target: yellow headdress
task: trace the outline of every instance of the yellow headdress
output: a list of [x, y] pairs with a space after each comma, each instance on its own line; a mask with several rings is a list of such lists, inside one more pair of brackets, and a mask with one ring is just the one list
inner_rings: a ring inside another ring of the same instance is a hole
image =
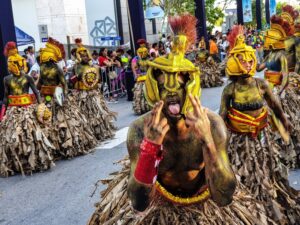
[[286, 38], [294, 34], [294, 27], [287, 21], [282, 17], [281, 16], [273, 15], [271, 19], [271, 27], [270, 29], [266, 31], [264, 46], [265, 50], [276, 49], [285, 49], [285, 43]]
[[77, 44], [76, 57], [79, 62], [81, 62], [81, 56], [83, 55], [87, 55], [90, 61], [92, 58], [92, 57], [88, 49], [84, 47], [82, 43], [82, 39], [80, 38], [76, 38], [75, 41], [76, 46]]
[[[256, 68], [257, 60], [255, 55], [255, 51], [252, 47], [245, 44], [245, 38], [244, 34], [243, 27], [239, 25], [239, 26], [235, 25], [230, 33], [227, 38], [230, 44], [231, 49], [227, 64], [226, 65], [226, 74], [229, 76], [238, 76], [247, 74], [253, 76], [254, 76]], [[240, 60], [237, 56], [242, 56], [242, 59], [247, 62], [251, 62], [252, 63], [252, 67], [250, 72], [249, 72], [241, 65]]]
[[188, 81], [185, 86], [186, 92], [186, 98], [183, 106], [181, 112], [182, 114], [186, 114], [189, 108], [191, 108], [191, 103], [188, 96], [190, 93], [194, 96], [200, 97], [201, 92], [200, 79], [200, 73], [199, 68], [194, 66], [194, 64], [185, 58], [185, 53], [191, 43], [195, 42], [196, 36], [196, 25], [197, 21], [195, 17], [188, 14], [183, 14], [185, 15], [169, 18], [169, 22], [174, 35], [172, 48], [172, 52], [166, 57], [157, 57], [153, 62], [148, 62], [149, 70], [148, 68], [145, 84], [145, 95], [148, 102], [152, 107], [156, 102], [160, 100], [158, 85], [157, 81], [154, 75], [154, 70], [159, 70], [165, 77], [164, 88], [170, 92], [175, 92], [180, 86], [177, 79], [179, 73], [188, 77]]
[[50, 37], [49, 38], [47, 44], [46, 42], [46, 47], [40, 49], [40, 62], [42, 63], [47, 62], [51, 60], [55, 62], [58, 62], [65, 58], [65, 52], [63, 44], [62, 44], [56, 40]]
[[146, 42], [147, 44], [146, 40], [142, 39], [139, 39], [137, 42], [137, 43], [139, 46], [139, 48], [137, 50], [137, 55], [141, 58], [143, 59], [147, 57], [148, 55], [148, 49], [146, 47]]
[[26, 74], [28, 71], [28, 69], [27, 64], [25, 58], [24, 58], [18, 54], [18, 51], [15, 42], [8, 42], [5, 47], [4, 51], [4, 55], [9, 59], [7, 59], [8, 67], [8, 71], [13, 74], [18, 76], [21, 74], [21, 70], [23, 70]]

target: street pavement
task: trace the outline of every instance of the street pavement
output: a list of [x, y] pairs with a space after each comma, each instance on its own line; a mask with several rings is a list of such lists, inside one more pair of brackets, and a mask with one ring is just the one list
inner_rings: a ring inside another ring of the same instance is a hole
[[[7, 178], [0, 178], [0, 225], [85, 225], [94, 210], [94, 204], [100, 200], [100, 193], [105, 187], [98, 181], [107, 177], [113, 172], [121, 168], [120, 166], [114, 163], [126, 156], [127, 152], [125, 143], [128, 127], [132, 121], [137, 118], [132, 111], [132, 104], [121, 98], [117, 104], [109, 104], [109, 108], [118, 113], [118, 119], [116, 123], [118, 127], [118, 131], [114, 139], [103, 143], [95, 149], [94, 153], [69, 160], [58, 161], [53, 169], [42, 173], [38, 173], [27, 177], [23, 177], [19, 175]], [[213, 111], [218, 112], [223, 87], [203, 89], [201, 99], [202, 104]], [[290, 172], [290, 184], [300, 190], [300, 170]]]

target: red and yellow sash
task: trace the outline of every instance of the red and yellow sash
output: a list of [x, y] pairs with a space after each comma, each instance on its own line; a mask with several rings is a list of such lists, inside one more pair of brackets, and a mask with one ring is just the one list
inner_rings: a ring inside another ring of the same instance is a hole
[[53, 96], [55, 92], [55, 90], [57, 86], [42, 86], [41, 89], [41, 91], [40, 91], [42, 95]]
[[184, 198], [182, 197], [176, 196], [169, 192], [157, 181], [156, 180], [155, 186], [156, 190], [163, 196], [168, 200], [174, 203], [182, 205], [188, 205], [197, 203], [202, 202], [206, 200], [210, 197], [210, 193], [209, 189], [207, 185], [203, 186], [199, 191], [196, 196]]
[[227, 124], [228, 128], [232, 130], [233, 132], [242, 133], [248, 133], [252, 134], [253, 137], [256, 137], [260, 130], [261, 130], [267, 126], [268, 122], [268, 112], [266, 107], [264, 107], [263, 110], [257, 118], [253, 117], [247, 114], [245, 114], [239, 111], [232, 108], [229, 110], [228, 115], [228, 119]]
[[9, 95], [8, 98], [8, 106], [27, 106], [35, 103], [36, 101], [35, 95], [33, 94], [24, 94], [22, 95]]
[[267, 71], [265, 71], [264, 75], [266, 80], [268, 80], [268, 82], [274, 85], [281, 85], [282, 81], [282, 79], [283, 77], [281, 72]]

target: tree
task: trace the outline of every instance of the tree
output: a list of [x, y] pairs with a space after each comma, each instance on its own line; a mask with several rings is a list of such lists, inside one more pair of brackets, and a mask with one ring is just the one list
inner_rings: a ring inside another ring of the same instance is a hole
[[[166, 16], [180, 14], [187, 12], [193, 14], [194, 14], [195, 8], [195, 0], [161, 0], [165, 13]], [[229, 3], [233, 1], [234, 0], [223, 0], [221, 5], [223, 6], [222, 8], [214, 6], [216, 5], [216, 0], [205, 0], [206, 6], [206, 10], [207, 26], [208, 30], [212, 30], [218, 20], [224, 18], [224, 14], [223, 12], [225, 8]]]

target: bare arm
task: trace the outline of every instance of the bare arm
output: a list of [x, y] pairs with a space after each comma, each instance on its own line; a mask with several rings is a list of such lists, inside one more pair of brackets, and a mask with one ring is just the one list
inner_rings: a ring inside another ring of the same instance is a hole
[[66, 96], [68, 92], [68, 88], [67, 83], [65, 79], [63, 71], [57, 66], [58, 72], [58, 76], [60, 81], [60, 85], [61, 83], [64, 89], [64, 92], [65, 96]]
[[236, 181], [235, 176], [230, 166], [230, 163], [227, 154], [227, 130], [225, 124], [219, 116], [214, 114], [206, 109], [202, 108], [199, 98], [189, 96], [193, 105], [194, 111], [193, 113], [188, 113], [186, 123], [190, 126], [194, 126], [195, 130], [195, 134], [203, 141], [204, 146], [204, 150], [205, 174], [206, 178], [211, 194], [212, 199], [220, 206], [224, 206], [230, 204], [235, 190], [236, 185]]
[[25, 75], [29, 83], [29, 85], [35, 95], [36, 98], [39, 104], [41, 103], [41, 100], [40, 95], [37, 89], [33, 79], [31, 76]]
[[259, 79], [257, 79], [259, 82], [261, 89], [264, 90], [264, 97], [268, 105], [273, 111], [277, 118], [279, 118], [282, 123], [285, 127], [285, 128], [289, 130], [289, 123], [284, 113], [279, 101], [276, 98], [268, 84], [267, 84], [265, 80]]
[[229, 106], [230, 108], [230, 104], [232, 97], [232, 89], [233, 85], [232, 83], [228, 85], [224, 88], [222, 95], [220, 109], [219, 114], [222, 118], [225, 121], [227, 117]]
[[288, 83], [288, 64], [286, 56], [283, 54], [280, 56], [281, 70], [283, 76], [283, 80], [282, 81], [280, 93], [282, 93], [285, 88], [287, 87]]

